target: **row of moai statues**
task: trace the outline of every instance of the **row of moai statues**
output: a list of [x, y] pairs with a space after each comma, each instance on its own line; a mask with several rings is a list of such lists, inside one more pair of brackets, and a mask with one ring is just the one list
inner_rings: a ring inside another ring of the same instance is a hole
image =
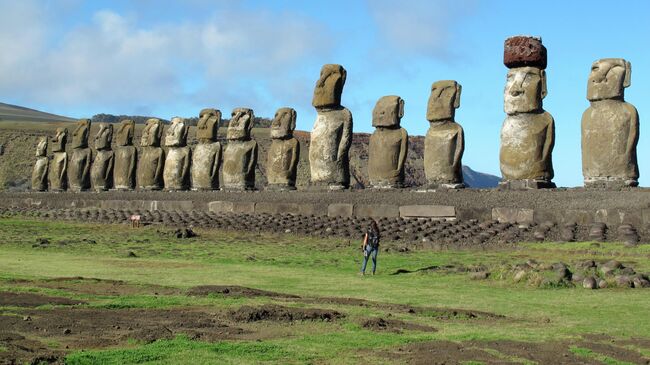
[[[46, 155], [47, 139], [39, 142], [33, 178], [33, 190], [47, 190], [46, 171], [49, 165], [49, 186], [51, 190], [64, 190], [66, 176], [71, 190], [86, 190], [92, 185], [95, 190], [117, 189], [172, 190], [210, 190], [219, 189], [246, 190], [254, 188], [257, 159], [257, 143], [250, 137], [254, 117], [252, 109], [238, 108], [233, 111], [227, 134], [228, 143], [223, 151], [216, 137], [221, 113], [214, 109], [202, 109], [197, 127], [198, 144], [192, 151], [187, 145], [188, 128], [182, 118], [173, 118], [165, 138], [166, 154], [160, 146], [163, 130], [162, 122], [156, 118], [148, 120], [141, 139], [141, 157], [132, 145], [134, 125], [132, 121], [124, 121], [119, 125], [116, 151], [111, 151], [112, 125], [102, 125], [95, 140], [97, 153], [93, 164], [87, 142], [90, 120], [81, 120], [74, 131], [72, 155], [68, 158], [65, 151], [67, 131], [60, 128], [53, 140], [53, 155], [49, 164]], [[554, 118], [542, 108], [547, 93], [546, 82], [547, 51], [540, 37], [517, 36], [506, 39], [504, 46], [504, 64], [509, 68], [504, 93], [504, 110], [507, 115], [501, 130], [500, 165], [503, 178], [500, 187], [506, 189], [555, 188], [552, 155], [555, 139]], [[631, 65], [623, 59], [600, 59], [593, 64], [588, 83], [587, 97], [591, 104], [582, 117], [582, 157], [585, 186], [612, 188], [638, 185], [638, 167], [636, 157], [639, 119], [636, 109], [624, 101], [624, 89], [630, 85]], [[340, 103], [347, 72], [341, 65], [328, 64], [323, 66], [314, 90], [312, 104], [318, 113], [311, 135], [309, 154], [311, 186], [331, 190], [347, 189], [350, 183], [349, 154], [352, 141], [353, 118], [351, 112]], [[424, 163], [427, 189], [456, 189], [465, 187], [462, 174], [462, 158], [464, 150], [464, 130], [455, 120], [455, 110], [460, 107], [461, 85], [451, 79], [432, 83], [426, 116], [430, 124], [425, 138]], [[392, 95], [379, 98], [372, 115], [372, 124], [376, 129], [370, 138], [368, 172], [371, 187], [381, 189], [404, 187], [404, 167], [408, 150], [408, 133], [399, 125], [404, 113], [404, 99]], [[292, 108], [280, 108], [275, 116], [271, 128], [272, 143], [268, 154], [267, 175], [269, 189], [294, 190], [300, 145], [293, 135], [297, 114]], [[222, 165], [223, 185], [218, 180], [220, 163]]]
[[[114, 190], [171, 190], [214, 190], [220, 188], [219, 170], [222, 165], [222, 188], [233, 190], [245, 190], [254, 188], [257, 159], [257, 143], [250, 137], [255, 114], [252, 109], [238, 108], [233, 111], [227, 133], [228, 142], [222, 152], [222, 146], [217, 140], [217, 133], [222, 114], [217, 109], [205, 109], [201, 111], [196, 130], [198, 144], [192, 148], [187, 145], [188, 127], [183, 118], [173, 118], [163, 138], [163, 124], [161, 120], [153, 118], [147, 121], [142, 133], [140, 154], [133, 144], [135, 124], [132, 120], [122, 120], [117, 129], [116, 147], [112, 150], [113, 124], [102, 123], [94, 140], [96, 151], [94, 155], [88, 145], [88, 136], [90, 129], [90, 120], [85, 119], [78, 122], [73, 133], [71, 157], [67, 155], [66, 146], [68, 130], [60, 127], [52, 140], [52, 159], [47, 158], [48, 139], [44, 137], [38, 143], [36, 153], [37, 157], [32, 176], [32, 189], [38, 191], [80, 191], [92, 189], [96, 191]], [[272, 142], [268, 158], [269, 172], [267, 178], [271, 188], [291, 190], [295, 188], [295, 184], [299, 154], [299, 143], [293, 136], [296, 120], [296, 111], [290, 108], [280, 108], [276, 114], [271, 127]], [[166, 149], [161, 148], [161, 140]]]

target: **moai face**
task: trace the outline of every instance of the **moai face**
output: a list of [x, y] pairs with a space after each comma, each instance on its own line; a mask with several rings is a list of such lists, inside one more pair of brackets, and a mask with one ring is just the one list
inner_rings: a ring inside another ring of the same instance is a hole
[[210, 108], [200, 110], [199, 119], [197, 126], [197, 132], [196, 136], [199, 141], [204, 142], [214, 142], [217, 138], [218, 126], [221, 121], [222, 113], [218, 110]]
[[431, 121], [454, 120], [455, 114], [455, 109], [459, 108], [462, 88], [456, 81], [450, 80], [443, 80], [432, 83], [431, 92], [428, 102], [427, 113], [427, 120]]
[[227, 132], [227, 139], [232, 140], [245, 140], [250, 139], [250, 133], [252, 129], [253, 125], [254, 118], [254, 114], [252, 109], [244, 108], [237, 108], [233, 110]]
[[41, 157], [46, 156], [47, 153], [48, 141], [47, 137], [41, 137], [37, 145], [36, 150], [36, 155], [37, 157]]
[[325, 64], [321, 70], [320, 77], [315, 86], [312, 104], [315, 108], [324, 108], [340, 106], [341, 104], [341, 97], [347, 74], [346, 70], [341, 65], [335, 64]]
[[606, 99], [618, 99], [623, 100], [624, 96], [624, 88], [629, 87], [631, 83], [631, 63], [625, 60], [618, 58], [609, 58], [596, 61], [592, 64], [591, 72], [589, 76], [587, 90], [587, 100], [594, 101]]
[[116, 144], [119, 146], [127, 146], [132, 145], [132, 142], [135, 128], [135, 124], [133, 120], [127, 120], [122, 120], [118, 126], [117, 131]]
[[76, 123], [76, 127], [73, 132], [72, 141], [72, 148], [84, 148], [88, 147], [88, 138], [91, 125], [90, 119], [81, 119]]
[[271, 126], [271, 138], [276, 139], [283, 139], [292, 137], [293, 132], [296, 126], [296, 121], [297, 115], [296, 111], [292, 108], [279, 108], [276, 112], [273, 120]]
[[507, 80], [504, 92], [504, 109], [506, 113], [510, 115], [520, 113], [526, 113], [542, 110], [542, 100], [546, 95], [546, 78], [544, 70], [534, 67], [521, 67], [508, 70]]
[[65, 152], [65, 147], [66, 147], [68, 131], [67, 128], [58, 128], [57, 127], [55, 136], [52, 140], [52, 145], [53, 143], [52, 150], [54, 152]]
[[398, 128], [400, 125], [400, 121], [404, 114], [404, 100], [398, 96], [383, 96], [378, 100], [373, 110], [372, 117], [372, 127]]
[[189, 129], [186, 124], [184, 119], [179, 117], [175, 117], [171, 119], [171, 124], [167, 131], [165, 138], [165, 146], [170, 147], [182, 147], [186, 145], [188, 130]]
[[151, 118], [153, 119], [148, 119], [142, 133], [141, 142], [141, 146], [145, 147], [149, 146], [154, 147], [159, 147], [162, 136], [163, 128], [162, 121], [156, 118]]
[[98, 150], [110, 150], [112, 141], [113, 131], [113, 125], [106, 123], [101, 123], [99, 127], [99, 131], [95, 137], [95, 148]]

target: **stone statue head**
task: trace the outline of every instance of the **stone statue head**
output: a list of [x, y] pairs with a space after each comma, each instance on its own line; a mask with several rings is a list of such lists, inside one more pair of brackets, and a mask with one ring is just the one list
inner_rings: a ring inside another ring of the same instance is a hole
[[132, 120], [126, 119], [122, 120], [117, 128], [116, 144], [119, 146], [127, 146], [132, 145], [135, 127], [135, 122]]
[[250, 135], [253, 125], [254, 117], [254, 113], [252, 109], [246, 108], [235, 108], [232, 112], [227, 132], [227, 139], [232, 140], [245, 140], [250, 139]]
[[146, 121], [146, 124], [142, 132], [141, 142], [141, 146], [146, 147], [159, 147], [161, 141], [163, 130], [163, 124], [161, 120], [156, 118], [151, 118]]
[[165, 140], [164, 144], [168, 147], [181, 147], [186, 146], [187, 141], [187, 137], [189, 128], [186, 124], [184, 119], [179, 117], [173, 117], [170, 125], [165, 136]]
[[207, 142], [207, 143], [215, 141], [217, 139], [217, 135], [219, 124], [221, 121], [222, 113], [218, 110], [210, 108], [206, 108], [201, 110], [199, 116], [199, 120], [197, 124], [197, 130], [196, 135], [197, 139], [201, 142]]
[[65, 152], [66, 145], [68, 132], [67, 128], [57, 128], [56, 131], [54, 138], [52, 140], [52, 151], [55, 152]]
[[346, 70], [341, 65], [335, 64], [325, 64], [321, 70], [320, 77], [315, 86], [312, 104], [315, 108], [321, 108], [336, 107], [341, 105], [341, 97], [347, 74]]
[[296, 122], [297, 114], [293, 108], [285, 107], [277, 110], [271, 125], [271, 138], [276, 139], [282, 139], [291, 137], [296, 126]]
[[426, 118], [430, 121], [454, 120], [455, 114], [455, 109], [460, 108], [460, 100], [462, 88], [460, 84], [453, 80], [441, 80], [433, 83], [431, 87], [431, 92], [428, 101]]
[[38, 157], [42, 157], [47, 155], [48, 140], [47, 137], [41, 137], [37, 145], [36, 150], [36, 156]]
[[618, 99], [623, 100], [624, 96], [624, 88], [630, 87], [631, 81], [631, 63], [621, 58], [606, 58], [595, 61], [592, 66], [588, 81], [587, 92], [587, 100], [594, 101], [606, 99]]
[[80, 119], [76, 124], [76, 126], [73, 132], [72, 141], [72, 148], [84, 148], [88, 147], [88, 138], [91, 125], [91, 119]]
[[113, 125], [108, 123], [99, 123], [99, 130], [95, 138], [95, 148], [98, 150], [110, 150], [112, 141], [113, 131]]
[[398, 96], [391, 95], [381, 97], [377, 102], [372, 113], [372, 127], [383, 127], [392, 128], [400, 126], [400, 121], [404, 114], [404, 100]]
[[510, 115], [520, 113], [536, 112], [542, 110], [542, 99], [547, 95], [545, 71], [535, 67], [520, 67], [508, 70], [507, 80], [504, 92], [504, 109], [506, 113]]

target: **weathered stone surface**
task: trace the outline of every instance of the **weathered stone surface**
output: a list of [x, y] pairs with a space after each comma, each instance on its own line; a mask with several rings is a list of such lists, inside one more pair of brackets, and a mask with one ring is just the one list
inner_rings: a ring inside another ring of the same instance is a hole
[[399, 207], [399, 213], [400, 217], [405, 217], [416, 218], [420, 217], [427, 218], [456, 218], [456, 210], [454, 206], [434, 205], [406, 205]]
[[618, 188], [626, 186], [637, 186], [639, 174], [636, 151], [639, 137], [639, 117], [636, 108], [632, 105], [624, 101], [624, 89], [630, 85], [631, 64], [623, 59], [602, 59], [593, 63], [587, 87], [587, 98], [590, 102], [590, 106], [582, 115], [582, 156], [583, 174], [586, 187], [603, 188]]
[[72, 150], [68, 165], [68, 186], [69, 190], [78, 192], [90, 189], [90, 169], [92, 158], [92, 152], [88, 145], [88, 140], [91, 124], [90, 119], [80, 119], [77, 123], [72, 135]]
[[359, 204], [354, 206], [354, 211], [353, 215], [361, 217], [399, 217], [400, 214], [398, 205], [383, 204], [375, 205], [363, 204]]
[[372, 123], [376, 130], [370, 137], [369, 144], [368, 172], [370, 183], [373, 188], [398, 188], [404, 185], [404, 164], [406, 160], [408, 149], [408, 135], [405, 129], [400, 127], [400, 121], [404, 113], [404, 101], [398, 96], [385, 96], [379, 99], [373, 111], [373, 119]]
[[534, 209], [516, 208], [496, 207], [492, 209], [492, 219], [496, 220], [500, 222], [515, 223], [530, 223], [534, 221]]
[[349, 151], [352, 140], [352, 116], [349, 110], [341, 106], [341, 96], [347, 73], [341, 65], [327, 64], [322, 68], [320, 77], [316, 84], [312, 105], [317, 109], [318, 115], [311, 133], [311, 138], [309, 155], [311, 178], [311, 186], [326, 186], [333, 190], [343, 189], [349, 187]]
[[[555, 134], [554, 121], [551, 115], [542, 109], [542, 100], [546, 93], [545, 72], [539, 68], [529, 67], [522, 67], [509, 70], [504, 96], [504, 110], [508, 114], [502, 126], [501, 133], [500, 164], [503, 180], [499, 186], [503, 188], [524, 189], [554, 187], [551, 181], [554, 175], [552, 163], [552, 152], [554, 145]], [[523, 180], [518, 182], [514, 180]]]
[[336, 216], [345, 217], [349, 217], [353, 216], [354, 205], [352, 204], [341, 203], [338, 203], [334, 204], [329, 204], [327, 211], [328, 211], [328, 216], [333, 217], [338, 217]]
[[540, 37], [524, 36], [516, 36], [510, 37], [504, 42], [504, 65], [509, 68], [523, 67], [527, 66], [536, 67], [541, 69], [545, 69], [547, 65], [547, 51]]
[[335, 64], [325, 64], [321, 70], [320, 77], [315, 86], [312, 104], [315, 108], [329, 108], [336, 107], [341, 105], [341, 96], [348, 72], [341, 65]]
[[163, 173], [164, 186], [166, 190], [185, 190], [189, 189], [190, 181], [191, 149], [186, 146], [187, 142], [187, 136], [189, 129], [183, 118], [175, 117], [172, 120], [165, 136], [165, 146], [169, 147], [167, 151]]
[[117, 128], [116, 139], [116, 147], [114, 153], [114, 163], [113, 176], [114, 188], [117, 190], [132, 190], [135, 188], [136, 178], [137, 156], [137, 150], [133, 145], [133, 136], [135, 128], [135, 124], [133, 120], [122, 120]]
[[34, 191], [46, 191], [48, 186], [48, 166], [49, 160], [47, 154], [48, 141], [47, 137], [41, 137], [36, 149], [36, 159], [32, 173], [31, 182], [31, 189]]
[[208, 108], [200, 111], [199, 118], [197, 125], [197, 137], [199, 144], [193, 149], [191, 170], [192, 190], [214, 190], [219, 189], [219, 169], [221, 162], [221, 158], [222, 148], [220, 143], [216, 141], [219, 124], [221, 120], [222, 114], [219, 110]]
[[208, 203], [208, 209], [210, 212], [221, 213], [244, 213], [253, 214], [255, 211], [255, 202], [242, 202], [220, 201], [214, 201]]
[[461, 85], [452, 80], [444, 80], [432, 83], [430, 98], [428, 102], [427, 118], [430, 123], [430, 127], [425, 138], [424, 165], [428, 188], [433, 189], [440, 188], [464, 188], [462, 172], [462, 158], [464, 151], [464, 132], [462, 127], [454, 121], [455, 111], [460, 105]]
[[258, 156], [258, 147], [256, 141], [252, 140], [250, 132], [252, 128], [254, 117], [253, 110], [246, 108], [237, 108], [233, 110], [227, 133], [228, 143], [225, 148], [223, 156], [224, 160], [222, 173], [223, 177], [223, 188], [230, 190], [251, 190], [255, 188], [255, 170]]
[[325, 110], [318, 110], [318, 115], [311, 133], [311, 141], [309, 153], [311, 180], [311, 185], [326, 186], [334, 190], [348, 188], [350, 179], [349, 170], [349, 151], [352, 141], [352, 134], [353, 122], [351, 113], [348, 109], [341, 107], [337, 109]]
[[68, 131], [66, 128], [57, 128], [55, 136], [52, 140], [52, 149], [53, 155], [48, 167], [48, 177], [49, 187], [51, 191], [63, 191], [67, 189], [67, 168], [68, 162], [66, 150], [66, 146]]
[[295, 128], [297, 115], [295, 110], [291, 108], [279, 108], [276, 113], [273, 121], [271, 125], [271, 134], [272, 141], [268, 152], [267, 163], [267, 177], [268, 189], [283, 190], [295, 190], [297, 169], [300, 153], [300, 145], [297, 139], [293, 137], [293, 132]]
[[142, 152], [138, 162], [137, 173], [137, 182], [138, 188], [146, 190], [160, 190], [163, 186], [163, 170], [165, 159], [165, 152], [160, 146], [163, 130], [162, 122], [159, 119], [153, 118], [147, 121], [142, 133], [141, 144], [142, 148]]
[[92, 164], [90, 174], [92, 188], [96, 191], [104, 191], [112, 188], [113, 182], [113, 176], [114, 154], [111, 147], [113, 132], [113, 124], [101, 123], [100, 128], [95, 138], [95, 147], [97, 151]]
[[219, 189], [219, 168], [221, 160], [221, 145], [218, 141], [211, 143], [201, 143], [195, 146], [192, 152], [192, 164], [191, 168], [192, 190], [215, 190]]

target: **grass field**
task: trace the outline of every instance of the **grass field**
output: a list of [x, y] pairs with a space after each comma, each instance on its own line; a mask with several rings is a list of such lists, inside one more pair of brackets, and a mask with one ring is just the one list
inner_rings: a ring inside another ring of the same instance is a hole
[[[588, 259], [603, 261], [614, 258], [642, 272], [650, 272], [650, 246], [626, 248], [619, 244], [564, 243], [522, 244], [509, 249], [390, 252], [380, 252], [378, 276], [358, 276], [361, 258], [358, 241], [335, 239], [325, 240], [289, 235], [271, 235], [240, 232], [198, 231], [199, 237], [181, 240], [171, 234], [172, 229], [154, 225], [134, 230], [124, 225], [104, 225], [0, 218], [0, 293], [31, 294], [82, 301], [71, 310], [70, 306], [45, 303], [31, 308], [0, 301], [0, 317], [6, 321], [17, 318], [47, 318], [48, 311], [108, 313], [112, 316], [127, 313], [200, 313], [244, 332], [209, 340], [176, 329], [168, 336], [146, 339], [122, 333], [107, 343], [83, 343], [84, 330], [72, 327], [72, 334], [34, 332], [15, 324], [2, 330], [19, 332], [27, 340], [39, 341], [50, 351], [60, 351], [70, 364], [113, 363], [409, 363], [427, 359], [417, 351], [419, 344], [429, 344], [428, 356], [435, 356], [435, 346], [454, 343], [468, 350], [449, 363], [545, 363], [531, 355], [519, 353], [522, 342], [537, 346], [556, 344], [558, 354], [566, 353], [587, 363], [642, 363], [650, 358], [650, 289], [621, 289], [586, 290], [580, 287], [545, 289], [492, 276], [485, 280], [470, 280], [466, 269], [482, 266], [495, 273], [504, 265], [530, 261], [571, 263]], [[319, 309], [342, 314], [341, 318], [322, 320], [238, 320], [232, 313], [242, 309], [276, 305], [293, 311]], [[189, 289], [202, 285], [240, 286], [283, 294], [279, 295], [232, 295], [218, 292], [205, 295], [187, 295]], [[0, 342], [0, 359], [11, 351], [13, 344]]]

